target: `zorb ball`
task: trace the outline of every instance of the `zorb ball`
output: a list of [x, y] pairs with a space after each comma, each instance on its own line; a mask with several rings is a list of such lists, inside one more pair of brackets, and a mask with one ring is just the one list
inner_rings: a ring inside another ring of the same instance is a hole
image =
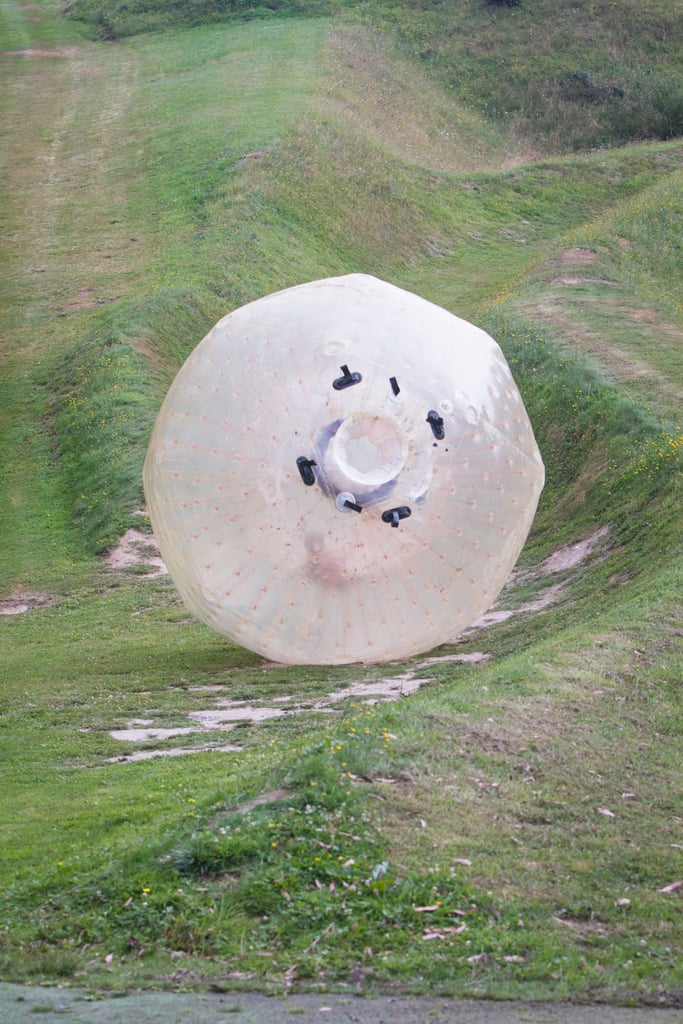
[[153, 530], [172, 578], [188, 609], [212, 628], [268, 658], [283, 663], [333, 664], [398, 660], [450, 641], [492, 604], [516, 560], [530, 528], [544, 480], [543, 465], [521, 397], [497, 343], [483, 331], [419, 297], [367, 275], [352, 275], [296, 286], [250, 303], [222, 319], [190, 355], [168, 392], [156, 422], [144, 468], [144, 484]]

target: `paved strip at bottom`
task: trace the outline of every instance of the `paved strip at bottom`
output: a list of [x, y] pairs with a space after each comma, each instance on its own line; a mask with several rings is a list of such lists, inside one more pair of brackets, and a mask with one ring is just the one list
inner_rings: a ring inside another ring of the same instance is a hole
[[336, 1021], [345, 1024], [468, 1024], [683, 1024], [683, 1009], [652, 1007], [617, 1007], [605, 1005], [576, 1005], [565, 1003], [466, 1001], [419, 997], [411, 998], [386, 997], [368, 998], [337, 994], [291, 994], [283, 998], [254, 993], [202, 993], [142, 992], [97, 997], [80, 989], [30, 986], [0, 983], [0, 1021], [4, 1024], [114, 1024], [274, 1024], [331, 1024]]

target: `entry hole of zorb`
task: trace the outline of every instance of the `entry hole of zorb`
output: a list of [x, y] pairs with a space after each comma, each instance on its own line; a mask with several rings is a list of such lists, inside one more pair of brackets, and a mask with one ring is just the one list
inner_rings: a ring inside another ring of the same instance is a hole
[[348, 480], [365, 487], [375, 487], [391, 481], [399, 474], [405, 463], [408, 453], [408, 438], [400, 426], [387, 416], [358, 413], [344, 421], [335, 435], [334, 448], [334, 459]]

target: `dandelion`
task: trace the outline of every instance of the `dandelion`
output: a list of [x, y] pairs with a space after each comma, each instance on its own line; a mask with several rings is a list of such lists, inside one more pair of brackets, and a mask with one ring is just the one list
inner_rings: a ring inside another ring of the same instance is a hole
[[151, 891], [152, 890], [148, 887], [143, 887], [142, 889], [142, 893], [146, 895], [147, 893], [148, 895]]

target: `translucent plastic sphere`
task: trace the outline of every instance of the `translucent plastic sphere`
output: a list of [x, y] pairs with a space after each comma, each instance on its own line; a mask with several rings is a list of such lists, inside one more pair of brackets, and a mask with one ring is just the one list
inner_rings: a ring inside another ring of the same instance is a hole
[[543, 465], [522, 400], [498, 344], [483, 331], [419, 297], [369, 276], [353, 275], [308, 283], [268, 296], [239, 309], [221, 320], [191, 354], [170, 388], [156, 422], [145, 465], [144, 482], [152, 526], [167, 567], [188, 609], [214, 629], [272, 660], [286, 663], [331, 664], [399, 660], [452, 639], [491, 605], [515, 563], [530, 528], [544, 480]]

